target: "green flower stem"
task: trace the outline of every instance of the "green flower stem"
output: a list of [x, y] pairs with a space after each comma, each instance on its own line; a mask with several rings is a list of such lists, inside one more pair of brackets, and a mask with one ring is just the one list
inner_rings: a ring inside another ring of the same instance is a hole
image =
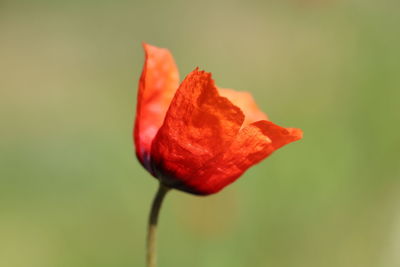
[[156, 251], [156, 234], [159, 212], [161, 208], [166, 193], [171, 189], [160, 183], [159, 188], [154, 198], [151, 209], [150, 213], [148, 226], [147, 245], [147, 267], [156, 267], [157, 254]]

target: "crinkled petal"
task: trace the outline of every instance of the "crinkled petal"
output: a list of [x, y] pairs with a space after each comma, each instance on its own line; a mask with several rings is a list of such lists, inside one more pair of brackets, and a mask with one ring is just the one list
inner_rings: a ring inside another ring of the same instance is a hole
[[267, 157], [276, 150], [287, 144], [302, 138], [302, 132], [300, 129], [288, 128], [284, 128], [267, 121], [258, 121], [247, 126], [241, 129], [235, 140], [231, 145], [224, 153], [210, 161], [205, 168], [196, 171], [193, 175], [196, 179], [187, 180], [185, 185], [179, 189], [195, 194], [206, 195], [216, 193], [237, 179], [249, 168]]
[[225, 97], [229, 99], [233, 103], [241, 109], [245, 115], [244, 127], [245, 126], [256, 121], [263, 120], [268, 120], [267, 115], [260, 110], [251, 94], [247, 92], [240, 91], [236, 91], [231, 89], [219, 88], [220, 95]]
[[229, 148], [239, 132], [244, 120], [244, 115], [240, 109], [234, 105], [226, 98], [219, 95], [210, 74], [196, 69], [187, 76], [177, 91], [168, 111], [164, 122], [154, 140], [152, 146], [151, 156], [153, 168], [153, 172], [167, 185], [177, 188], [182, 188], [200, 178], [195, 175], [214, 161], [215, 158], [222, 154]]
[[145, 52], [145, 61], [141, 77], [139, 83], [139, 87], [137, 101], [137, 108], [134, 135], [134, 139], [136, 147], [136, 153], [138, 158], [145, 168], [149, 170], [150, 158], [151, 144], [156, 134], [163, 122], [166, 112], [179, 85], [179, 73], [171, 53], [166, 49], [160, 48], [146, 44], [143, 44]]

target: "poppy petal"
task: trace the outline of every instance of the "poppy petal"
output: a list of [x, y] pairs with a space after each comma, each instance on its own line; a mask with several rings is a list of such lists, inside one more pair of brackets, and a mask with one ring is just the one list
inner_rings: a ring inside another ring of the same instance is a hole
[[153, 46], [144, 43], [143, 45], [145, 52], [145, 61], [141, 77], [139, 83], [139, 87], [137, 99], [137, 106], [134, 136], [137, 157], [146, 169], [150, 170], [150, 156], [151, 144], [158, 130], [162, 125], [166, 112], [179, 85], [179, 73], [171, 53], [166, 49]]
[[244, 120], [244, 116], [243, 112], [226, 98], [220, 96], [210, 74], [196, 69], [187, 76], [177, 91], [168, 111], [164, 122], [156, 136], [153, 142], [151, 154], [153, 169], [154, 173], [167, 185], [177, 188], [185, 187], [186, 184], [190, 184], [189, 180], [198, 180], [194, 174], [198, 173], [212, 162], [217, 156], [222, 154], [229, 148], [239, 132]]
[[219, 92], [221, 96], [223, 96], [227, 98], [244, 112], [245, 116], [244, 126], [256, 121], [263, 120], [268, 120], [267, 115], [260, 110], [251, 94], [247, 92], [241, 91], [236, 91], [231, 89], [219, 88]]
[[241, 129], [236, 139], [226, 151], [211, 161], [203, 168], [191, 174], [195, 179], [186, 180], [184, 184], [178, 184], [178, 189], [188, 192], [201, 195], [206, 195], [216, 193], [237, 179], [249, 168], [267, 157], [276, 150], [288, 143], [301, 139], [302, 133], [301, 129], [288, 128], [284, 128], [267, 121], [258, 121], [247, 126]]

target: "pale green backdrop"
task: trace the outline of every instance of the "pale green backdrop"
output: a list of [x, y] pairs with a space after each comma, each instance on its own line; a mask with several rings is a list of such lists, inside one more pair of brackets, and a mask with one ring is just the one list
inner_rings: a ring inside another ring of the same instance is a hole
[[197, 66], [212, 73], [218, 85], [252, 92], [262, 108], [274, 122], [287, 127], [298, 127], [304, 129], [304, 139], [288, 146], [253, 168], [234, 184], [217, 195], [205, 199], [174, 191], [167, 197], [161, 218], [159, 267], [400, 267], [400, 140], [400, 2], [396, 0], [376, 0], [176, 1], [26, 1], [0, 0], [0, 263], [0, 267], [123, 267], [144, 266], [144, 244], [147, 213], [157, 183], [140, 166], [134, 156], [131, 133], [133, 123], [137, 84], [143, 61], [142, 41], [169, 48], [175, 56], [182, 78]]

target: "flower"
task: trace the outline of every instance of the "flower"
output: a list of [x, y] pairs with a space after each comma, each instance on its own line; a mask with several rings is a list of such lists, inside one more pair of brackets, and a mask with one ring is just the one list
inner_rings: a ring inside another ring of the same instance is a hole
[[249, 93], [217, 88], [209, 73], [201, 71], [197, 68], [188, 75], [179, 86], [178, 71], [171, 53], [166, 49], [156, 47], [147, 44], [143, 44], [146, 56], [142, 74], [139, 83], [136, 118], [134, 130], [134, 138], [136, 149], [136, 155], [143, 166], [164, 185], [193, 194], [204, 195], [212, 194], [217, 192], [240, 177], [248, 168], [264, 159], [280, 147], [302, 138], [302, 130], [293, 128], [283, 128], [269, 121], [266, 115], [260, 111]]

